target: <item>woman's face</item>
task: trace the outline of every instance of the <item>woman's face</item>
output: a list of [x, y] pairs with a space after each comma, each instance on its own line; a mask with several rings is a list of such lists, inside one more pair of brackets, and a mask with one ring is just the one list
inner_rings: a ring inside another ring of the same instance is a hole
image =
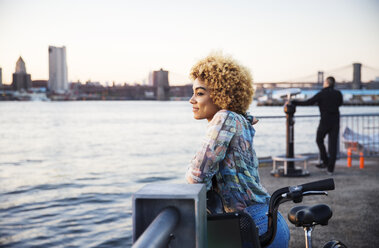
[[210, 93], [207, 86], [205, 85], [203, 81], [197, 79], [194, 81], [193, 88], [193, 94], [189, 102], [191, 103], [193, 108], [194, 118], [199, 120], [202, 119], [206, 119], [209, 121], [208, 122], [212, 120], [213, 116], [221, 109], [216, 105], [214, 104], [210, 96]]

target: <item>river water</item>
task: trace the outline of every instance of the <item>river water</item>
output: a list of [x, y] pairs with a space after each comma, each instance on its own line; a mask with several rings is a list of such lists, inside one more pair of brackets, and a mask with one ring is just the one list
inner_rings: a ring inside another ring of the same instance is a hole
[[[188, 163], [201, 143], [207, 125], [207, 121], [197, 121], [192, 118], [192, 110], [189, 102], [121, 101], [97, 101], [92, 102], [0, 102], [0, 247], [131, 247], [132, 219], [132, 194], [146, 184], [152, 182], [185, 183], [183, 177]], [[254, 142], [258, 157], [285, 154], [285, 119], [262, 119], [255, 126], [257, 131]], [[306, 118], [296, 121], [295, 131], [296, 153], [314, 153], [318, 150], [314, 141], [318, 118]], [[256, 116], [284, 115], [282, 107], [256, 107], [254, 103], [249, 111]], [[362, 113], [378, 113], [379, 107], [341, 107], [341, 114]], [[296, 114], [318, 114], [318, 107], [299, 107]]]

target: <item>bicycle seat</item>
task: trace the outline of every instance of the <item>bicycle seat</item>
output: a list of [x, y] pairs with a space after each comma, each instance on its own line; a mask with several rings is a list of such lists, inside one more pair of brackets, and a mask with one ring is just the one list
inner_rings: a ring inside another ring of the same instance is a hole
[[298, 227], [301, 226], [305, 227], [306, 226], [310, 226], [318, 224], [324, 225], [328, 225], [328, 221], [332, 216], [332, 212], [331, 208], [327, 205], [323, 204], [317, 204], [319, 205], [309, 206], [297, 206], [292, 208], [288, 214], [288, 218], [291, 223]]

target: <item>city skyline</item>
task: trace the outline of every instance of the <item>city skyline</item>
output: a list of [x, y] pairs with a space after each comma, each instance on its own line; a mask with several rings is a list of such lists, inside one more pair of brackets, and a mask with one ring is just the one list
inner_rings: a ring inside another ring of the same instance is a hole
[[[251, 70], [254, 80], [258, 82], [274, 82], [307, 78], [317, 81], [317, 71], [325, 71], [325, 77], [334, 71], [328, 71], [358, 62], [373, 69], [362, 70], [362, 80], [367, 81], [379, 76], [379, 45], [379, 2], [372, 0], [301, 1], [297, 0], [285, 1], [193, 1], [189, 2], [167, 1], [83, 1], [36, 0], [32, 1], [18, 0], [20, 1], [0, 0], [0, 63], [4, 84], [10, 84], [15, 63], [21, 55], [33, 79], [48, 79], [48, 46], [67, 47], [67, 59], [68, 81], [97, 81], [103, 83], [141, 83], [148, 78], [150, 72], [162, 68], [170, 72], [170, 84], [189, 83], [188, 72], [194, 63], [211, 52], [220, 50], [231, 55]], [[336, 78], [351, 80], [352, 76], [352, 65], [350, 70], [340, 71]]]

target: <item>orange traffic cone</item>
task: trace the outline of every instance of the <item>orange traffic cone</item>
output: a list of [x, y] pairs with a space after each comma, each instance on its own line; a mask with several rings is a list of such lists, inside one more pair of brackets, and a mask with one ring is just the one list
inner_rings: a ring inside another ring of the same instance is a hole
[[362, 152], [360, 152], [360, 167], [358, 168], [363, 169], [364, 167], [364, 153]]
[[347, 167], [349, 167], [349, 169], [352, 165], [352, 159], [351, 155], [352, 157], [352, 152], [351, 148], [348, 148], [347, 155]]

